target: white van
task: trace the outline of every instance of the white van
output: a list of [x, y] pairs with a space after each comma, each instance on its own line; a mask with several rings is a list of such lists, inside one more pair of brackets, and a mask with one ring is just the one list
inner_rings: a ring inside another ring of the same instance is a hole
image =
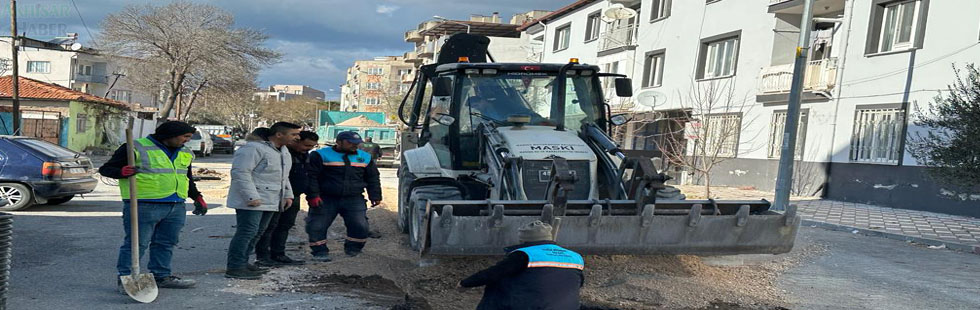
[[184, 144], [189, 148], [197, 155], [206, 157], [211, 156], [214, 147], [213, 142], [211, 135], [208, 131], [198, 129], [193, 135], [190, 141]]

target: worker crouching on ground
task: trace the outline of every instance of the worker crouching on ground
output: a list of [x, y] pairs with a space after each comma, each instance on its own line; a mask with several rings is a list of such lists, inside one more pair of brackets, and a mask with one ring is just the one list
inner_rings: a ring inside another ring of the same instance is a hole
[[228, 207], [236, 209], [236, 231], [230, 243], [228, 252], [226, 277], [241, 279], [257, 279], [268, 270], [249, 263], [249, 255], [253, 251], [258, 240], [276, 212], [280, 212], [292, 205], [294, 196], [288, 177], [292, 161], [286, 145], [298, 139], [300, 126], [290, 123], [280, 122], [274, 124], [268, 131], [264, 141], [250, 141], [235, 152], [231, 170], [231, 183], [228, 196]]
[[[192, 138], [195, 128], [183, 122], [173, 121], [161, 124], [151, 136], [134, 140], [135, 166], [127, 166], [127, 144], [120, 146], [109, 160], [98, 170], [102, 176], [120, 180], [119, 185], [124, 207], [122, 211], [125, 239], [119, 251], [117, 269], [119, 276], [131, 274], [131, 244], [129, 186], [128, 178], [136, 177], [138, 203], [139, 257], [148, 247], [150, 258], [147, 266], [160, 288], [191, 288], [196, 284], [194, 280], [180, 278], [172, 275], [171, 262], [174, 247], [178, 242], [178, 237], [185, 222], [186, 213], [185, 202], [187, 198], [193, 199], [195, 207], [194, 214], [203, 215], [207, 212], [207, 205], [201, 194], [197, 189], [191, 175], [191, 164], [195, 156], [184, 144]], [[121, 283], [116, 281], [122, 292]]]
[[556, 245], [553, 240], [552, 227], [540, 221], [536, 221], [519, 228], [519, 239], [521, 244], [507, 248], [508, 256], [494, 266], [478, 272], [459, 282], [458, 287], [463, 288], [485, 286], [484, 293], [477, 310], [504, 309], [552, 309], [556, 310], [579, 309], [579, 291], [584, 283], [584, 261], [580, 254]]
[[357, 133], [350, 131], [338, 133], [335, 146], [320, 149], [312, 153], [310, 159], [310, 175], [307, 198], [310, 208], [306, 220], [306, 230], [309, 237], [310, 247], [315, 261], [326, 262], [331, 260], [327, 243], [328, 229], [338, 214], [342, 217], [348, 231], [344, 245], [345, 254], [352, 257], [360, 254], [369, 235], [369, 230], [366, 214], [367, 207], [363, 195], [365, 188], [373, 207], [381, 203], [382, 196], [379, 172], [370, 154], [357, 148], [363, 142]]
[[300, 208], [300, 195], [307, 193], [309, 152], [317, 146], [319, 138], [317, 134], [310, 131], [301, 131], [298, 140], [287, 145], [292, 161], [292, 165], [288, 175], [294, 196], [293, 203], [283, 211], [274, 214], [268, 226], [262, 234], [256, 246], [257, 265], [267, 267], [274, 267], [282, 265], [301, 265], [305, 262], [298, 260], [294, 260], [286, 255], [285, 249], [290, 229], [294, 226], [297, 215]]

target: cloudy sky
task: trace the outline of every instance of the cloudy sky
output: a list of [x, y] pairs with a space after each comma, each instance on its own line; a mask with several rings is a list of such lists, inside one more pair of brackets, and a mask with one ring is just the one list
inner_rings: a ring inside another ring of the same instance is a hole
[[[414, 47], [403, 40], [404, 32], [414, 28], [421, 22], [437, 15], [453, 19], [468, 19], [470, 14], [488, 15], [499, 11], [504, 20], [509, 20], [512, 14], [536, 9], [553, 10], [574, 1], [550, 0], [283, 0], [196, 0], [218, 6], [234, 14], [239, 26], [262, 30], [271, 36], [268, 46], [285, 54], [281, 62], [264, 70], [260, 77], [260, 84], [304, 84], [328, 92], [328, 98], [339, 98], [339, 85], [343, 83], [345, 70], [356, 60], [388, 55], [401, 55]], [[67, 32], [79, 33], [82, 44], [90, 44], [93, 36], [98, 36], [100, 21], [104, 16], [132, 3], [164, 3], [164, 1], [84, 0], [19, 0], [18, 5], [18, 30], [29, 37], [48, 40]], [[9, 15], [2, 13], [0, 32], [9, 36]], [[9, 12], [9, 3], [3, 1], [0, 12]]]

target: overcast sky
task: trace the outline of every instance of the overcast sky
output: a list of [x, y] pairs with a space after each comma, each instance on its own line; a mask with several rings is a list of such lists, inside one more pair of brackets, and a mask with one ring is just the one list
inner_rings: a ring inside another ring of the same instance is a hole
[[[404, 33], [436, 14], [453, 19], [468, 19], [471, 14], [487, 15], [498, 11], [506, 22], [513, 14], [536, 9], [554, 10], [574, 0], [308, 0], [197, 0], [218, 6], [231, 12], [240, 26], [262, 30], [271, 36], [268, 46], [285, 54], [281, 62], [264, 70], [260, 76], [260, 85], [279, 84], [304, 84], [325, 91], [331, 99], [339, 98], [339, 85], [344, 82], [344, 72], [355, 60], [390, 55], [401, 55], [414, 46], [404, 41]], [[98, 34], [100, 21], [105, 15], [117, 11], [129, 3], [145, 3], [150, 1], [96, 0], [19, 0], [18, 5], [18, 30], [29, 37], [48, 40], [67, 32], [79, 32], [81, 43], [90, 45], [92, 37]], [[0, 12], [3, 35], [9, 35], [9, 2], [3, 1]], [[157, 4], [166, 1], [151, 1]]]

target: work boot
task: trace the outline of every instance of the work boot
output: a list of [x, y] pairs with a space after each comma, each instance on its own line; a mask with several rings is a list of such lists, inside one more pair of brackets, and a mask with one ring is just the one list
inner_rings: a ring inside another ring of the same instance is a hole
[[191, 279], [182, 279], [173, 275], [162, 278], [156, 279], [157, 286], [160, 288], [185, 289], [191, 288], [196, 285], [196, 281]]
[[382, 236], [380, 232], [376, 230], [370, 230], [369, 233], [368, 237], [370, 238], [377, 239], [381, 238]]
[[301, 265], [305, 264], [305, 262], [300, 260], [295, 260], [285, 255], [280, 255], [273, 257], [271, 260], [281, 265]]
[[354, 257], [362, 253], [361, 252], [360, 250], [345, 250], [345, 254], [349, 256], [350, 257]]
[[247, 267], [248, 270], [262, 274], [264, 274], [270, 271], [270, 268], [266, 267], [259, 266], [255, 264], [249, 264]]
[[117, 291], [123, 295], [128, 295], [128, 294], [122, 284], [121, 279], [117, 278]]
[[325, 254], [321, 255], [314, 255], [312, 259], [313, 261], [320, 262], [328, 262], [332, 261], [332, 260], [329, 255]]
[[240, 269], [230, 269], [226, 271], [225, 276], [226, 278], [239, 279], [249, 280], [260, 279], [263, 273], [249, 270], [248, 268], [242, 268]]
[[272, 259], [258, 259], [255, 264], [259, 267], [278, 267], [284, 264]]

